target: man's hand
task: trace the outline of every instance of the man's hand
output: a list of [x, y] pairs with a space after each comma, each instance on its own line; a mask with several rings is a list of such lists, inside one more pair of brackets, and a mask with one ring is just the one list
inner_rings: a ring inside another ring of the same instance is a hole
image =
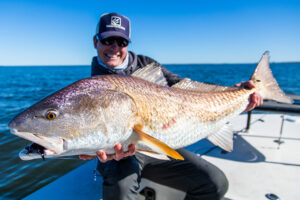
[[[104, 163], [110, 160], [114, 159], [118, 161], [124, 158], [129, 156], [133, 156], [135, 154], [136, 150], [136, 148], [134, 144], [130, 144], [128, 147], [128, 151], [124, 152], [122, 145], [119, 143], [115, 145], [114, 150], [115, 148], [115, 153], [113, 154], [107, 154], [105, 153], [107, 152], [102, 150], [97, 152], [97, 155], [98, 159], [103, 163]], [[84, 155], [79, 155], [79, 158], [85, 160], [87, 160], [94, 159], [96, 156]]]
[[[250, 96], [250, 101], [247, 107], [244, 111], [245, 112], [253, 110], [254, 108], [259, 106], [263, 104], [263, 99], [261, 95], [259, 93], [255, 92]], [[244, 88], [249, 89], [251, 89], [255, 87], [255, 86], [252, 80], [248, 81], [247, 81], [236, 84], [235, 86]]]

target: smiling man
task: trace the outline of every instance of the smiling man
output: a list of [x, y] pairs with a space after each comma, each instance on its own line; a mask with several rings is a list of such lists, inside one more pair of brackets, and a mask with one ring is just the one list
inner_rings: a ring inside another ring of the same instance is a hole
[[[126, 17], [117, 13], [110, 13], [102, 15], [96, 29], [96, 34], [93, 39], [95, 48], [98, 56], [94, 57], [92, 63], [92, 76], [98, 75], [111, 74], [116, 74], [131, 75], [134, 71], [147, 65], [154, 62], [158, 65], [161, 65], [154, 60], [146, 56], [141, 55], [137, 55], [127, 49], [129, 43], [131, 42], [130, 37], [131, 33], [130, 26], [130, 20]], [[168, 82], [169, 87], [183, 79], [177, 75], [170, 72], [166, 68], [162, 67], [162, 71]]]
[[[185, 199], [221, 199], [227, 190], [228, 186], [228, 182], [223, 172], [215, 166], [198, 156], [184, 149], [177, 150], [184, 158], [184, 160], [169, 160], [171, 161], [160, 160], [140, 154], [135, 154], [135, 146], [130, 144], [127, 151], [123, 151], [122, 144], [115, 144], [115, 154], [108, 154], [104, 151], [97, 152], [97, 156], [100, 161], [97, 168], [103, 177], [103, 199], [137, 199], [139, 184], [141, 177], [187, 192]], [[97, 56], [93, 58], [91, 76], [113, 74], [130, 75], [135, 71], [153, 62], [161, 66], [163, 74], [169, 87], [183, 79], [169, 71], [154, 60], [146, 56], [136, 54], [126, 49], [130, 41], [130, 20], [126, 17], [117, 13], [102, 14], [96, 30], [96, 34], [93, 39], [95, 48], [97, 51]], [[262, 97], [256, 93], [250, 99], [248, 109], [252, 109], [262, 103]], [[80, 155], [80, 159], [91, 159], [96, 156]], [[243, 86], [253, 87], [252, 83], [246, 82]]]
[[97, 49], [98, 59], [97, 61], [105, 67], [106, 66], [112, 68], [116, 68], [120, 69], [125, 67], [125, 64], [128, 64], [128, 58], [127, 47], [130, 40], [130, 21], [125, 17], [114, 12], [113, 15], [109, 14], [103, 15], [100, 20], [97, 27], [96, 34], [94, 37], [94, 47]]

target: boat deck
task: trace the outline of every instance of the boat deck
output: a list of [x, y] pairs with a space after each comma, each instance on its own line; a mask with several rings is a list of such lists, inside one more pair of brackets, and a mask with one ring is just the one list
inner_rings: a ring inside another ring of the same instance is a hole
[[[244, 123], [240, 123], [246, 121], [246, 115], [243, 115], [233, 121], [234, 130], [238, 132], [235, 137], [234, 146], [234, 151], [225, 155], [218, 149], [212, 151], [203, 157], [216, 165], [224, 171], [229, 180], [229, 190], [225, 197], [238, 200], [243, 199], [268, 199], [264, 196], [271, 193], [276, 195], [281, 199], [300, 199], [300, 194], [298, 190], [300, 181], [300, 117], [298, 116], [275, 114], [257, 114], [252, 116], [252, 122], [250, 130], [246, 133], [243, 132], [244, 127]], [[282, 129], [282, 136], [280, 140], [281, 144], [279, 145], [280, 132], [282, 123], [282, 117], [284, 117], [284, 123]]]
[[[203, 157], [223, 170], [229, 181], [229, 189], [226, 195], [226, 199], [243, 200], [265, 200], [267, 194], [275, 194], [281, 199], [300, 199], [300, 194], [298, 190], [300, 179], [300, 115], [267, 114], [252, 114], [251, 126], [247, 133], [245, 131], [247, 115], [241, 115], [232, 121], [233, 128], [235, 132], [234, 141], [234, 148], [233, 152], [227, 153], [214, 146], [206, 140], [201, 141], [186, 148]], [[101, 186], [102, 181], [101, 176], [97, 176], [96, 181], [94, 179], [95, 159], [78, 168], [38, 191], [30, 195], [26, 199], [101, 199], [101, 195], [102, 191]], [[145, 186], [154, 187], [156, 194], [156, 199], [176, 199], [171, 196], [173, 195], [179, 199], [183, 199], [185, 193], [178, 191], [169, 189], [143, 179], [141, 186], [142, 190]], [[282, 135], [279, 133], [282, 129]]]

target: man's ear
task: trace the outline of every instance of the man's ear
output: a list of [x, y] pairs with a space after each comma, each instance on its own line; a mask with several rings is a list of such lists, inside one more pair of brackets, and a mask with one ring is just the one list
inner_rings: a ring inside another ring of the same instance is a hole
[[95, 35], [93, 38], [94, 48], [98, 49], [97, 48], [97, 43], [98, 41]]

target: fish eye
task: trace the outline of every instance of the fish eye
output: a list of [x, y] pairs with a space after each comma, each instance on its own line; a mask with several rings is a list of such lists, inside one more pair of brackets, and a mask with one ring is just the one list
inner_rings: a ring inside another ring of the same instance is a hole
[[53, 111], [49, 111], [46, 113], [46, 117], [48, 120], [52, 120], [56, 118], [57, 117], [57, 113]]
[[47, 119], [52, 120], [56, 118], [56, 114], [53, 112], [48, 112], [46, 116]]

